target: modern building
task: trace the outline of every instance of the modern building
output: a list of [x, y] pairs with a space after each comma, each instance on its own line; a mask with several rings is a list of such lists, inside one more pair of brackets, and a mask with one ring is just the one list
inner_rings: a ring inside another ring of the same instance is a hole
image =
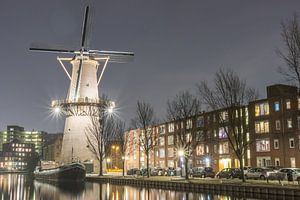
[[[300, 167], [300, 94], [297, 87], [285, 85], [278, 84], [267, 87], [267, 97], [251, 102], [247, 105], [238, 108], [241, 121], [238, 127], [245, 138], [250, 144], [244, 155], [244, 166], [271, 166]], [[153, 129], [158, 139], [157, 144], [150, 157], [150, 166], [164, 167], [180, 167], [182, 164], [182, 159], [178, 154], [176, 147], [176, 132], [185, 127], [187, 134], [194, 132], [200, 135], [197, 147], [189, 161], [188, 167], [203, 166], [211, 166], [217, 171], [227, 167], [239, 167], [239, 162], [231, 146], [224, 129], [228, 115], [226, 109], [203, 112], [184, 121], [172, 122], [167, 122], [154, 126]], [[127, 169], [146, 166], [145, 157], [139, 144], [140, 129], [127, 131], [125, 135], [128, 141], [125, 165]], [[222, 122], [221, 126], [220, 118]]]
[[35, 157], [36, 154], [35, 149], [35, 145], [30, 143], [26, 143], [22, 142], [17, 139], [13, 139], [12, 141], [8, 143], [4, 143], [2, 148], [2, 152], [0, 152], [0, 167], [5, 168], [9, 170], [23, 170], [27, 169], [28, 166], [31, 161], [31, 159]]
[[46, 138], [45, 139], [45, 143], [43, 149], [43, 160], [46, 161], [53, 161], [58, 162], [60, 161], [61, 149], [62, 147], [63, 133], [58, 133], [54, 134], [47, 134]]
[[23, 129], [25, 128], [15, 125], [9, 125], [8, 124], [7, 129], [8, 130], [0, 132], [0, 152], [2, 149], [2, 144], [4, 143], [8, 143], [15, 139], [16, 139], [23, 143], [27, 143], [34, 144], [35, 146], [35, 150], [41, 157], [42, 153], [42, 149], [45, 138], [46, 132], [33, 130], [31, 131], [27, 131]]

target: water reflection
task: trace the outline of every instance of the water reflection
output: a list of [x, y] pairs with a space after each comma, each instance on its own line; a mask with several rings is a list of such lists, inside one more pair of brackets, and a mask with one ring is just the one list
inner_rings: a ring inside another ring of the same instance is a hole
[[[94, 183], [88, 182], [81, 184], [67, 183], [69, 184], [60, 184], [46, 183], [32, 180], [27, 175], [13, 174], [8, 174], [6, 175], [0, 175], [0, 200], [67, 200], [171, 200], [175, 199], [182, 200], [229, 200], [244, 199], [250, 200], [250, 198], [244, 198], [244, 196], [239, 194], [221, 195], [216, 195], [200, 193], [190, 193], [157, 189], [141, 188], [126, 186]], [[281, 199], [282, 197], [259, 196], [251, 199]], [[294, 199], [293, 197], [283, 199]]]

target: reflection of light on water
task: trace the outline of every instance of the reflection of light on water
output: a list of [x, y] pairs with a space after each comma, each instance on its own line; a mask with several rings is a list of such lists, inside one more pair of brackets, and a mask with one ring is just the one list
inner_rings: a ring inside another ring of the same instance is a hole
[[0, 200], [28, 200], [26, 199], [35, 200], [47, 200], [51, 199], [60, 200], [103, 200], [101, 199], [110, 200], [169, 200], [176, 199], [185, 200], [189, 199], [206, 200], [225, 200], [236, 199], [227, 196], [196, 193], [189, 193], [158, 189], [154, 189], [126, 186], [87, 182], [80, 187], [73, 183], [69, 184], [63, 184], [59, 186], [54, 185], [37, 181], [33, 181], [29, 179], [24, 175], [12, 174], [14, 175], [0, 175]]
[[129, 188], [125, 187], [125, 200], [126, 200], [130, 199], [128, 197], [128, 189]]
[[108, 200], [110, 197], [110, 185], [111, 184], [107, 183], [107, 194]]

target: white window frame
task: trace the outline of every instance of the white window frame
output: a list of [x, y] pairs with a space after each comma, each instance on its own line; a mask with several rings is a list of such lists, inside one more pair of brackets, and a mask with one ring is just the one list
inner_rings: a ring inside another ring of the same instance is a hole
[[[274, 159], [274, 166], [280, 166], [280, 158], [276, 157]], [[277, 162], [278, 160], [278, 165], [276, 164]]]
[[[289, 138], [289, 148], [295, 148], [295, 142], [294, 138]], [[292, 144], [291, 141], [293, 141], [293, 146], [290, 144]]]
[[[274, 149], [278, 150], [280, 148], [279, 143], [279, 139], [274, 139]], [[275, 144], [277, 143], [277, 148]]]

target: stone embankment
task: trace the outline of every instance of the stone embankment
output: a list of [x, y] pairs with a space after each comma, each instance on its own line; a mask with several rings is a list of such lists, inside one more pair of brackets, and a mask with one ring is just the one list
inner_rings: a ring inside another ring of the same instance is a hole
[[208, 193], [221, 194], [225, 194], [229, 195], [232, 194], [247, 197], [259, 197], [270, 198], [279, 199], [275, 197], [289, 196], [292, 199], [300, 199], [300, 186], [295, 184], [291, 184], [279, 185], [277, 181], [267, 183], [262, 181], [249, 180], [245, 183], [242, 183], [241, 180], [230, 180], [208, 179], [195, 179], [185, 180], [180, 178], [160, 177], [150, 177], [152, 178], [139, 177], [103, 176], [104, 177], [94, 176], [89, 176], [85, 179], [88, 181], [106, 183], [117, 185], [127, 185], [137, 187], [153, 188], [169, 190], [173, 190], [189, 192]]

